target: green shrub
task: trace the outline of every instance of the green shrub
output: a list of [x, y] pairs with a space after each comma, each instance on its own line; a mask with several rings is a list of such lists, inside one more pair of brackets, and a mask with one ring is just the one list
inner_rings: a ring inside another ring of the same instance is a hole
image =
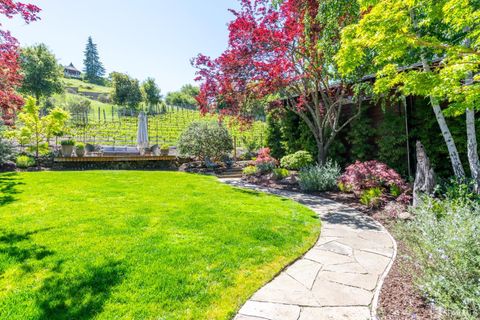
[[62, 140], [60, 144], [63, 146], [73, 146], [75, 145], [75, 141], [71, 139], [67, 139], [69, 140]]
[[112, 102], [110, 95], [106, 94], [102, 94], [98, 96], [98, 101], [104, 103], [108, 104]]
[[325, 191], [334, 190], [337, 186], [337, 181], [340, 176], [340, 167], [336, 163], [329, 160], [323, 167], [318, 165], [305, 168], [300, 171], [299, 176], [299, 184], [301, 189], [305, 191]]
[[81, 142], [75, 144], [77, 150], [78, 149], [85, 149], [85, 144]]
[[12, 143], [8, 140], [3, 138], [2, 136], [3, 132], [3, 128], [0, 127], [0, 164], [2, 164], [8, 161], [12, 161], [14, 160], [17, 153]]
[[406, 226], [408, 233], [412, 238], [415, 251], [416, 264], [422, 272], [417, 275], [416, 283], [426, 296], [438, 306], [444, 309], [451, 319], [480, 319], [480, 206], [478, 202], [462, 203], [452, 200], [441, 200], [429, 198], [424, 198], [421, 205], [414, 209], [415, 220]]
[[164, 151], [169, 151], [170, 150], [170, 146], [165, 144], [163, 145], [162, 145], [160, 149]]
[[86, 98], [75, 96], [67, 100], [66, 104], [66, 108], [74, 117], [78, 115], [88, 113], [90, 112], [92, 108], [92, 104], [90, 100]]
[[391, 185], [390, 188], [390, 195], [394, 197], [394, 198], [398, 198], [403, 192], [401, 188], [399, 186], [395, 185]]
[[299, 170], [303, 168], [307, 167], [313, 164], [314, 161], [312, 155], [306, 151], [298, 151], [298, 152], [286, 156], [281, 159], [281, 166], [284, 168], [292, 170]]
[[254, 175], [258, 173], [258, 170], [256, 166], [251, 165], [246, 167], [242, 169], [242, 171], [244, 175], [250, 176]]
[[475, 192], [475, 181], [471, 179], [467, 179], [464, 181], [460, 182], [452, 178], [452, 179], [440, 182], [435, 192], [440, 198], [448, 199], [458, 203], [463, 203], [480, 202], [480, 195]]
[[287, 169], [283, 168], [277, 168], [273, 170], [273, 177], [277, 180], [281, 180], [289, 176], [289, 171]]
[[374, 187], [376, 188], [371, 188], [366, 190], [362, 192], [360, 199], [360, 203], [361, 203], [366, 206], [371, 207], [378, 207], [382, 202], [382, 189], [378, 187]]
[[178, 145], [178, 149], [181, 155], [190, 156], [198, 158], [201, 160], [208, 158], [211, 160], [218, 160], [227, 155], [233, 150], [233, 141], [227, 129], [223, 126], [218, 124], [218, 122], [213, 122], [200, 121], [198, 122], [194, 122], [181, 134]]
[[35, 160], [31, 157], [25, 155], [21, 155], [16, 158], [16, 164], [18, 168], [26, 169], [35, 165]]

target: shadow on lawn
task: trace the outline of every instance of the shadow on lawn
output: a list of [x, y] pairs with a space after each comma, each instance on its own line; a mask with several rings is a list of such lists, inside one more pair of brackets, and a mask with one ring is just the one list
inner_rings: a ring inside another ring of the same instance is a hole
[[48, 250], [45, 246], [34, 244], [31, 239], [31, 236], [40, 232], [49, 230], [48, 228], [24, 233], [19, 233], [11, 231], [0, 230], [0, 256], [6, 256], [9, 263], [7, 264], [0, 264], [0, 275], [12, 264], [22, 264], [30, 260], [41, 260], [48, 256], [52, 255], [53, 251]]
[[19, 177], [17, 173], [8, 173], [0, 175], [0, 206], [3, 206], [13, 202], [15, 199], [14, 195], [19, 193], [16, 187], [19, 185], [24, 185], [24, 182], [21, 182]]
[[74, 276], [63, 273], [59, 273], [47, 279], [38, 293], [38, 305], [42, 313], [40, 319], [44, 320], [77, 319], [91, 319], [101, 312], [106, 301], [109, 299], [112, 289], [122, 281], [124, 274], [124, 269], [119, 262], [109, 262], [100, 266], [94, 266], [81, 270]]

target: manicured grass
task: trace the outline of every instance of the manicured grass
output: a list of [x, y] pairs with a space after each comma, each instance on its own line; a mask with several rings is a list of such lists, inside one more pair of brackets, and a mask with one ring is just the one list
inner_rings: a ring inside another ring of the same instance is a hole
[[289, 200], [234, 188], [217, 182], [215, 178], [171, 172], [145, 172], [94, 171], [90, 172], [51, 172], [4, 174], [0, 178], [0, 319], [230, 319], [238, 309], [252, 294], [285, 266], [303, 253], [315, 242], [320, 230], [320, 222], [312, 211]]

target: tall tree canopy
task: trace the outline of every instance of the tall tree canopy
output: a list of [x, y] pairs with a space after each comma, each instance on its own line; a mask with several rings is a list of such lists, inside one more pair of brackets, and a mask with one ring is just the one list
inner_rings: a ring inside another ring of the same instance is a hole
[[98, 52], [97, 45], [93, 41], [91, 35], [88, 39], [85, 51], [84, 52], [85, 57], [84, 60], [84, 66], [85, 78], [88, 82], [95, 83], [103, 83], [103, 78], [105, 74], [105, 69], [103, 65], [100, 60]]
[[168, 105], [184, 107], [193, 107], [197, 106], [196, 98], [199, 93], [199, 88], [190, 84], [188, 84], [181, 87], [180, 91], [169, 92], [166, 97], [166, 102]]
[[142, 101], [142, 94], [138, 80], [132, 78], [126, 74], [119, 73], [114, 71], [110, 76], [111, 78], [113, 90], [112, 99], [115, 104], [123, 106], [127, 106], [132, 109], [137, 109]]
[[[1, 22], [0, 25], [0, 107], [3, 121], [7, 124], [11, 124], [16, 110], [20, 108], [24, 103], [22, 97], [15, 92], [20, 85], [22, 78], [20, 73], [19, 56], [19, 45], [17, 39], [13, 37], [9, 31], [3, 29]], [[30, 4], [25, 4], [10, 0], [0, 0], [0, 15], [9, 18], [20, 15], [27, 24], [37, 20], [40, 10], [37, 6]]]
[[[474, 122], [475, 108], [480, 108], [480, 23], [480, 0], [416, 0], [406, 1], [384, 0], [360, 0], [364, 14], [359, 22], [346, 28], [342, 36], [342, 48], [337, 58], [341, 70], [346, 74], [353, 74], [359, 70], [364, 70], [366, 65], [371, 66], [378, 70], [375, 91], [380, 94], [388, 92], [394, 88], [405, 95], [415, 95], [429, 98], [448, 148], [454, 172], [457, 177], [463, 178], [465, 174], [456, 146], [445, 120], [439, 101], [449, 101], [449, 107], [446, 112], [457, 115], [467, 113], [467, 131], [469, 138], [469, 160], [473, 178], [480, 184], [480, 165], [478, 156]], [[419, 67], [405, 70], [398, 68], [414, 62], [421, 62]]]
[[[361, 99], [353, 93], [353, 88], [343, 81], [338, 73], [334, 58], [339, 48], [340, 33], [343, 28], [358, 19], [359, 9], [355, 1], [343, 0], [285, 0], [273, 6], [268, 0], [241, 0], [241, 11], [232, 11], [235, 18], [229, 25], [229, 38], [228, 49], [215, 60], [200, 54], [193, 63], [199, 69], [197, 80], [202, 82], [198, 100], [202, 111], [243, 116], [249, 116], [259, 102], [274, 101], [270, 104], [271, 108], [292, 110], [307, 124], [315, 139], [318, 151], [318, 162], [322, 164], [326, 161], [328, 151], [337, 134], [359, 114]], [[347, 115], [344, 111], [347, 107], [354, 109]]]
[[160, 103], [162, 99], [161, 91], [160, 89], [153, 78], [147, 78], [142, 84], [142, 92], [144, 97], [144, 101], [151, 107], [156, 105]]
[[41, 44], [21, 49], [21, 65], [22, 73], [24, 77], [20, 91], [24, 93], [35, 97], [37, 105], [39, 104], [41, 98], [48, 97], [56, 93], [61, 93], [63, 90], [63, 85], [61, 80], [62, 76], [62, 68], [57, 62], [56, 58], [53, 53], [49, 51], [45, 44]]

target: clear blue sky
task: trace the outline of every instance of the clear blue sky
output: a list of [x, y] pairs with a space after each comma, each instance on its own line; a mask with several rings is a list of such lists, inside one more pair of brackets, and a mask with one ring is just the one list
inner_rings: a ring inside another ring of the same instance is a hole
[[23, 0], [35, 4], [42, 8], [41, 16], [42, 20], [26, 25], [18, 19], [3, 24], [24, 45], [31, 45], [37, 43], [45, 43], [55, 54], [60, 63], [65, 64], [72, 62], [79, 69], [83, 69], [83, 53], [88, 36], [91, 35], [98, 46], [100, 57], [106, 68], [108, 73], [114, 71], [125, 72], [138, 79], [142, 80], [149, 76], [154, 77], [164, 93], [178, 89], [185, 83], [194, 83], [194, 70], [190, 65], [190, 59], [200, 53], [217, 56], [225, 49], [227, 42], [227, 24], [233, 17], [226, 9], [238, 7], [238, 0], [61, 0]]

